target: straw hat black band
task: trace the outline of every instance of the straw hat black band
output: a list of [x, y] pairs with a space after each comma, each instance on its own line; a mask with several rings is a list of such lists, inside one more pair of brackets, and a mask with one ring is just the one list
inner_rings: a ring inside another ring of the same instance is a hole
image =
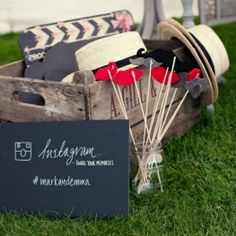
[[[208, 52], [201, 42], [190, 32], [189, 32], [196, 42], [201, 49], [208, 61], [208, 62], [210, 65], [214, 73], [215, 73], [215, 68], [212, 60]], [[202, 56], [199, 54], [199, 57], [203, 60]]]
[[[126, 58], [115, 62], [118, 68], [121, 68], [131, 64], [130, 60], [134, 59], [134, 60], [141, 57], [144, 58], [151, 58], [157, 61], [158, 62], [162, 63], [162, 66], [171, 68], [173, 62], [173, 58], [176, 57], [176, 61], [174, 70], [178, 73], [182, 72], [186, 72], [190, 71], [193, 67], [193, 64], [191, 58], [187, 58], [183, 61], [182, 61], [175, 55], [173, 51], [169, 50], [160, 49], [156, 49], [150, 52], [145, 52], [145, 50], [144, 48], [140, 48], [137, 52], [137, 54], [133, 56], [129, 57]], [[95, 69], [94, 68], [93, 72], [96, 72], [99, 68]]]
[[218, 86], [216, 78], [224, 73], [228, 69], [230, 64], [228, 55], [223, 43], [216, 33], [209, 27], [205, 25], [198, 25], [188, 29], [186, 29], [180, 24], [176, 21], [170, 18], [158, 24], [158, 34], [161, 40], [169, 40], [175, 38], [177, 39], [186, 46], [193, 56], [202, 72], [202, 74], [207, 80], [209, 88], [208, 91], [204, 92], [201, 97], [204, 104], [208, 105], [212, 103], [217, 100], [218, 96]]

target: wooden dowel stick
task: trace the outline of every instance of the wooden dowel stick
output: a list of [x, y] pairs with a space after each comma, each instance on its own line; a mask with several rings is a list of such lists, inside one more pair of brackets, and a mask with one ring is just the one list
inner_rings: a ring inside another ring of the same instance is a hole
[[123, 99], [123, 97], [121, 91], [120, 86], [117, 85], [117, 90], [120, 97], [121, 102], [124, 110], [126, 111], [128, 117], [128, 113], [127, 113]]
[[[136, 142], [133, 135], [131, 127], [129, 127], [131, 138], [132, 141], [134, 145], [135, 151], [137, 154], [138, 159], [141, 163], [141, 159], [138, 153], [137, 146]], [[119, 86], [117, 85], [118, 94], [119, 94], [121, 102], [122, 105], [124, 110], [125, 110], [125, 105], [124, 103], [122, 94]], [[126, 111], [126, 116], [128, 120], [128, 114]]]
[[163, 190], [163, 186], [160, 175], [159, 167], [156, 168], [158, 168], [157, 173], [158, 179], [160, 186], [161, 192], [165, 192]]
[[[168, 99], [169, 97], [171, 85], [172, 78], [175, 64], [176, 60], [176, 57], [174, 57], [171, 70], [168, 81], [167, 88], [166, 97], [165, 95], [164, 103], [162, 111], [162, 115], [160, 121], [160, 123], [158, 127], [158, 137], [161, 131], [161, 128], [163, 124], [164, 117], [167, 104]], [[154, 141], [156, 138], [156, 136], [154, 136], [152, 141]]]
[[[147, 120], [148, 114], [149, 101], [150, 93], [151, 77], [151, 73], [153, 62], [154, 61], [150, 60], [149, 71], [148, 81], [147, 96], [146, 103], [145, 112], [145, 116]], [[144, 125], [143, 136], [143, 150], [144, 148], [145, 143], [146, 131], [145, 126]], [[151, 130], [150, 131], [151, 133]]]
[[169, 113], [173, 104], [176, 94], [177, 90], [177, 88], [175, 88], [174, 93], [173, 92], [172, 97], [167, 111], [165, 115], [165, 117], [161, 127], [160, 128], [160, 132], [162, 132], [165, 125], [167, 119], [169, 115]]
[[128, 115], [126, 110], [125, 109], [125, 108], [122, 103], [121, 100], [121, 99], [115, 86], [114, 82], [113, 82], [111, 77], [111, 82], [116, 95], [118, 101], [124, 117], [126, 119], [128, 119]]
[[[150, 126], [150, 130], [149, 128], [150, 132], [151, 132], [153, 124], [154, 124], [154, 122], [156, 115], [157, 110], [159, 106], [160, 100], [162, 93], [163, 88], [167, 78], [167, 74], [168, 74], [169, 69], [168, 67], [165, 73], [163, 82], [160, 87], [159, 93], [155, 100], [155, 103], [154, 108], [152, 114], [152, 120]], [[141, 161], [144, 163], [146, 164], [144, 165], [147, 165], [148, 157], [147, 157]], [[154, 148], [150, 142], [149, 146], [150, 144], [150, 150], [154, 150]], [[157, 121], [160, 117], [161, 109], [158, 114], [158, 116]], [[148, 142], [148, 138], [146, 141], [146, 145]]]
[[[171, 108], [177, 91], [177, 88], [175, 88], [175, 90], [172, 96], [172, 98], [168, 108], [168, 110], [165, 117], [163, 124], [161, 128], [161, 134], [163, 131], [163, 129], [165, 125], [167, 119]], [[199, 73], [198, 73], [195, 78], [197, 78], [199, 75]]]
[[168, 98], [169, 92], [169, 86], [170, 88], [169, 82], [171, 77], [169, 75], [167, 86], [166, 86], [164, 95], [161, 105], [160, 110], [158, 116], [158, 117], [154, 130], [152, 138], [152, 143], [153, 143], [155, 139], [157, 134], [159, 131], [159, 127], [161, 126], [163, 117], [164, 115], [165, 109], [165, 105]]
[[160, 106], [158, 116], [156, 120], [154, 125], [154, 129], [152, 135], [152, 140], [151, 144], [153, 143], [157, 134], [159, 125], [160, 125], [163, 112], [164, 104], [167, 93], [167, 88], [166, 86], [165, 91], [163, 95], [162, 102], [161, 101]]
[[159, 128], [162, 123], [163, 119], [163, 117], [165, 110], [167, 100], [169, 93], [171, 81], [172, 76], [174, 68], [176, 57], [174, 57], [171, 70], [169, 77], [168, 75], [168, 80], [164, 95], [164, 97], [162, 101], [160, 110], [158, 115], [158, 119], [157, 119], [153, 134], [151, 144], [153, 144], [153, 142], [154, 142], [157, 135], [159, 131]]
[[[151, 134], [153, 126], [155, 120], [156, 114], [159, 106], [160, 100], [162, 93], [162, 89], [163, 91], [164, 84], [166, 80], [169, 69], [168, 67], [167, 70], [166, 70], [163, 82], [159, 88], [158, 93], [159, 91], [158, 96], [156, 96], [154, 107], [152, 112], [152, 116], [150, 126], [149, 128]], [[146, 145], [148, 142], [148, 138], [146, 141]], [[160, 114], [160, 110], [159, 112], [158, 116]]]
[[135, 78], [135, 74], [132, 70], [132, 74], [131, 72], [133, 78], [137, 94], [140, 105], [141, 111], [144, 119], [144, 123], [147, 133], [149, 141], [151, 142], [151, 139], [149, 130], [147, 124], [147, 120], [145, 116], [143, 107], [141, 98], [137, 84], [136, 77]]
[[[150, 98], [151, 82], [151, 75], [153, 62], [151, 59], [150, 62], [148, 76], [148, 80], [147, 95], [146, 103], [145, 112], [145, 116], [147, 120], [148, 114], [149, 98]], [[146, 139], [146, 130], [144, 125], [143, 130], [143, 149], [144, 151], [144, 147], [146, 142], [145, 143]], [[150, 134], [151, 134], [151, 130], [149, 129]]]
[[[142, 159], [138, 152], [136, 141], [135, 141], [133, 133], [131, 128], [129, 125], [129, 131], [132, 143], [133, 143], [136, 154], [137, 160], [138, 158], [139, 170], [134, 179], [134, 182], [137, 183], [140, 173], [142, 177], [143, 173], [142, 162]], [[119, 86], [117, 86], [117, 89], [114, 83], [110, 74], [109, 74], [111, 82], [116, 94], [118, 100], [121, 108], [122, 109], [123, 117], [124, 115], [125, 119], [128, 119], [128, 114], [126, 110], [125, 109], [125, 105], [124, 103], [122, 94]]]
[[[118, 92], [116, 87], [112, 79], [112, 76], [109, 70], [108, 69], [108, 73], [114, 90], [117, 97], [117, 99], [119, 103], [121, 110], [123, 114], [124, 118], [128, 120], [128, 115], [126, 109], [125, 111], [125, 107], [122, 96], [121, 95], [120, 97], [121, 93], [120, 91], [120, 95], [119, 94], [119, 92]], [[137, 154], [137, 158], [139, 163], [141, 164], [141, 159], [138, 153], [137, 147], [134, 137], [131, 127], [129, 125], [129, 130], [131, 138], [132, 141], [135, 149], [135, 151]]]
[[181, 106], [183, 103], [185, 99], [189, 92], [190, 91], [186, 91], [185, 95], [184, 96], [181, 100], [175, 111], [172, 115], [163, 131], [159, 137], [157, 137], [158, 140], [162, 140], [162, 139], [168, 130], [173, 121], [181, 107]]

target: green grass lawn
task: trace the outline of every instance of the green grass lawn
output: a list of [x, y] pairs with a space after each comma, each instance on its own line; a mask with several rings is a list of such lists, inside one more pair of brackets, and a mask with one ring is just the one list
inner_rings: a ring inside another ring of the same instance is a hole
[[[59, 219], [40, 216], [0, 215], [0, 235], [20, 235], [24, 236], [41, 235], [103, 235], [209, 235], [236, 235], [236, 77], [236, 45], [235, 41], [236, 23], [213, 27], [224, 42], [229, 54], [231, 63], [230, 69], [225, 75], [228, 83], [220, 86], [220, 96], [215, 105], [215, 114], [209, 114], [204, 107], [202, 111], [202, 119], [190, 132], [181, 138], [171, 142], [164, 148], [165, 154], [166, 180], [164, 193], [145, 195], [137, 195], [132, 191], [130, 195], [130, 213], [128, 217], [124, 217], [109, 219], [89, 219], [85, 218], [73, 219], [67, 218]], [[0, 37], [0, 64], [4, 64], [21, 58], [18, 43], [18, 34], [9, 34]]]

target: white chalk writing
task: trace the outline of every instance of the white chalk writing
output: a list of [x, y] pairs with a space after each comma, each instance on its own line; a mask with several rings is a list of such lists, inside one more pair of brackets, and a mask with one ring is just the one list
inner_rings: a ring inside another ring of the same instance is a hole
[[69, 176], [66, 178], [59, 178], [56, 176], [55, 176], [52, 178], [40, 178], [39, 176], [35, 176], [32, 181], [35, 186], [46, 186], [63, 187], [67, 187], [86, 186], [90, 186], [90, 182], [89, 179], [75, 179]]
[[79, 146], [73, 147], [67, 147], [66, 145], [66, 141], [64, 140], [59, 148], [52, 149], [50, 146], [51, 146], [51, 139], [48, 139], [44, 148], [40, 154], [37, 156], [40, 157], [42, 160], [47, 159], [51, 159], [66, 158], [66, 165], [75, 164], [74, 159], [77, 157], [96, 158], [97, 155], [95, 153], [94, 147]]

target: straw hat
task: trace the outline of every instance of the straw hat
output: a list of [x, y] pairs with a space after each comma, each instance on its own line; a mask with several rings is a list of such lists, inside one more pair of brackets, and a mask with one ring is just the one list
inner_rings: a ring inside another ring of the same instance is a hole
[[205, 25], [199, 25], [189, 29], [186, 29], [176, 21], [172, 19], [167, 19], [158, 25], [158, 34], [161, 40], [168, 40], [176, 38], [182, 42], [190, 51], [196, 60], [202, 72], [204, 77], [208, 80], [209, 86], [209, 90], [202, 95], [202, 100], [204, 104], [209, 105], [216, 101], [218, 97], [218, 87], [216, 78], [224, 73], [229, 67], [229, 60], [228, 55], [224, 46], [222, 42], [214, 31], [209, 27]]
[[[120, 61], [124, 59], [129, 58], [137, 54], [137, 52], [141, 47], [145, 51], [147, 50], [143, 42], [141, 37], [138, 32], [125, 32], [127, 33], [122, 33], [104, 38], [94, 41], [90, 43], [76, 51], [75, 55], [79, 70], [81, 71], [86, 70], [94, 70], [106, 66], [110, 62], [115, 62]], [[61, 81], [66, 82], [72, 82], [73, 78], [73, 74], [70, 74]], [[125, 69], [135, 67], [135, 65], [130, 64], [121, 68]]]
[[75, 52], [77, 62], [80, 70], [93, 70], [102, 67], [106, 65], [113, 60], [115, 62], [135, 55], [140, 48], [144, 48], [146, 51], [146, 48], [138, 32], [129, 32], [125, 33], [122, 33], [112, 36], [97, 40], [91, 43], [90, 43]]

